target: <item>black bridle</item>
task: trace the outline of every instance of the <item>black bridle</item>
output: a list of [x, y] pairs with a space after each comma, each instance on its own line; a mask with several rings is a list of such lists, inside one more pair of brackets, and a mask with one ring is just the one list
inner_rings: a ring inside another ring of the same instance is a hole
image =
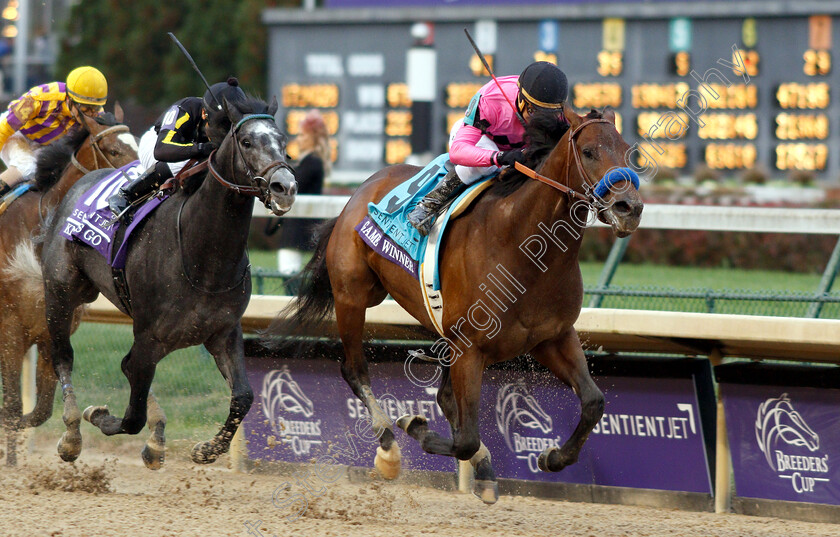
[[240, 185], [226, 180], [218, 171], [213, 164], [217, 149], [213, 151], [207, 160], [209, 173], [224, 186], [238, 194], [260, 198], [263, 202], [266, 208], [270, 208], [271, 196], [269, 188], [269, 181], [265, 178], [278, 169], [288, 169], [294, 176], [294, 169], [287, 163], [283, 161], [274, 161], [254, 175], [254, 171], [243, 155], [239, 142], [238, 135], [239, 129], [247, 122], [253, 120], [268, 120], [275, 122], [274, 116], [267, 114], [249, 114], [240, 119], [230, 131], [236, 148], [236, 155], [231, 154], [231, 169], [234, 169], [235, 157], [237, 155], [242, 162], [250, 185]]

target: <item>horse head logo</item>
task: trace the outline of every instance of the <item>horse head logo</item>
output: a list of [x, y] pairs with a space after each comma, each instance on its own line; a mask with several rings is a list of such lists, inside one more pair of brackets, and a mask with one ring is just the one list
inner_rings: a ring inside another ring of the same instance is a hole
[[793, 407], [787, 394], [783, 393], [779, 398], [768, 399], [759, 406], [755, 426], [756, 439], [771, 468], [776, 469], [772, 459], [772, 448], [777, 439], [789, 445], [796, 446], [804, 446], [813, 452], [819, 448], [819, 437], [807, 424], [802, 417]]
[[553, 426], [552, 419], [540, 406], [536, 400], [530, 393], [523, 379], [519, 379], [518, 381], [501, 387], [497, 392], [496, 411], [496, 420], [499, 431], [503, 434], [507, 445], [511, 451], [515, 451], [511, 437], [511, 427], [517, 424], [530, 429], [538, 429], [544, 433], [552, 432]]
[[[279, 370], [273, 370], [264, 376], [261, 394], [262, 400], [262, 409], [264, 414], [270, 421], [272, 429], [276, 429], [278, 420], [282, 412], [297, 413], [302, 414], [306, 419], [314, 415], [314, 404], [303, 392], [298, 384], [292, 377], [286, 365]], [[282, 431], [274, 430], [278, 434], [283, 434]]]

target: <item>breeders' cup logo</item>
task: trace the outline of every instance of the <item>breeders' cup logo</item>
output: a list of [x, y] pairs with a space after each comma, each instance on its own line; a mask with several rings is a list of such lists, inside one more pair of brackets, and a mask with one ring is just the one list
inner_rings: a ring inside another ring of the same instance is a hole
[[[293, 451], [296, 455], [309, 455], [312, 446], [321, 444], [321, 420], [307, 420], [315, 414], [314, 404], [304, 393], [298, 384], [292, 377], [287, 366], [279, 370], [272, 370], [264, 376], [261, 394], [261, 404], [263, 413], [269, 421], [272, 431], [286, 443], [290, 444]], [[292, 417], [304, 419], [288, 419], [289, 414], [293, 415], [300, 414]]]
[[785, 448], [793, 447], [804, 448], [813, 453], [819, 449], [819, 435], [812, 430], [793, 406], [788, 396], [785, 392], [778, 398], [767, 399], [759, 406], [755, 426], [756, 439], [760, 449], [764, 454], [769, 466], [783, 479], [790, 479], [796, 493], [812, 492], [817, 483], [830, 481], [817, 475], [829, 473], [828, 454], [809, 456], [787, 453]]
[[498, 390], [496, 404], [496, 421], [499, 432], [504, 436], [506, 444], [511, 451], [516, 454], [516, 458], [527, 460], [530, 471], [534, 473], [540, 473], [537, 463], [539, 454], [548, 446], [559, 446], [559, 438], [547, 438], [540, 436], [523, 436], [514, 430], [519, 429], [531, 430], [536, 434], [550, 434], [553, 430], [553, 423], [551, 418], [540, 406], [536, 400], [530, 393], [523, 379], [519, 379], [517, 382], [504, 385]]

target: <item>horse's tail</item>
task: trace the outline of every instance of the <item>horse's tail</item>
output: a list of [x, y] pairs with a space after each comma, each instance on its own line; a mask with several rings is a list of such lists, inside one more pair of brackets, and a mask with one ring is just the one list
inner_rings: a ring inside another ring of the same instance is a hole
[[305, 326], [321, 323], [331, 312], [334, 306], [334, 297], [328, 274], [326, 258], [326, 250], [329, 240], [337, 222], [337, 217], [320, 225], [316, 231], [317, 245], [312, 257], [298, 277], [302, 280], [300, 288], [294, 300], [278, 314], [278, 316], [266, 330], [261, 334], [264, 338], [274, 336], [299, 336]]
[[44, 292], [43, 276], [39, 260], [36, 253], [32, 241], [28, 240], [23, 240], [17, 246], [12, 254], [9, 258], [6, 265], [2, 270], [3, 275], [22, 286], [25, 296], [35, 297], [39, 300], [43, 300]]

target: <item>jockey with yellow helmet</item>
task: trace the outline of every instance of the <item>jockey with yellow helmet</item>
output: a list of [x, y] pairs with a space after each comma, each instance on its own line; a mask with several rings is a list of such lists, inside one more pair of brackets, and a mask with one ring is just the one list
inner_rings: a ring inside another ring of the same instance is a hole
[[471, 185], [480, 178], [503, 166], [511, 166], [524, 160], [525, 138], [524, 124], [535, 111], [546, 110], [560, 115], [568, 94], [568, 84], [566, 76], [557, 66], [548, 62], [534, 62], [526, 67], [520, 75], [504, 76], [485, 84], [472, 99], [462, 120], [456, 122], [450, 132], [449, 159], [454, 166], [435, 188], [418, 203], [408, 217], [408, 221], [423, 235], [427, 235], [437, 213], [449, 199], [453, 197], [462, 185]]
[[108, 88], [106, 78], [97, 68], [83, 65], [70, 72], [65, 82], [53, 82], [36, 86], [8, 105], [7, 111], [0, 115], [0, 157], [7, 168], [0, 176], [0, 196], [7, 192], [24, 178], [32, 175], [36, 168], [36, 153], [38, 149], [63, 137], [81, 121], [81, 115], [97, 117], [107, 100]]

